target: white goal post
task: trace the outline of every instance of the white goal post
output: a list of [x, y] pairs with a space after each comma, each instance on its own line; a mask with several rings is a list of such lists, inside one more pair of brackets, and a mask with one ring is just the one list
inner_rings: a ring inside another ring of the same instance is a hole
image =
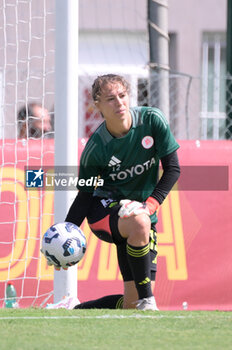
[[[79, 0], [56, 0], [55, 15], [56, 20], [55, 23], [56, 32], [55, 49], [55, 166], [77, 166], [78, 152], [78, 58], [78, 32]], [[60, 300], [65, 296], [77, 296], [77, 267], [76, 265], [66, 270], [54, 271], [54, 303]], [[76, 193], [72, 191], [55, 191], [54, 204], [54, 222], [63, 222]]]

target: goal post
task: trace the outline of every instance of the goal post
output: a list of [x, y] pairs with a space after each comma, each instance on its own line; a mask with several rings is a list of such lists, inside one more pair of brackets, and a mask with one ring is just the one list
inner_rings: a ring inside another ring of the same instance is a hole
[[[149, 44], [150, 78], [150, 105], [158, 107], [163, 111], [168, 121], [170, 116], [169, 103], [169, 51], [168, 47], [169, 43], [168, 28], [168, 0], [148, 0], [148, 20]], [[154, 100], [154, 87], [158, 85], [158, 100], [156, 97]]]
[[[55, 26], [56, 30], [55, 39], [55, 162], [55, 166], [63, 166], [67, 167], [72, 166], [77, 166], [78, 154], [78, 32], [79, 0], [73, 0], [65, 1], [63, 0], [56, 0], [55, 7]], [[77, 296], [77, 267], [76, 265], [66, 270], [54, 271], [54, 303], [60, 300], [65, 296]], [[54, 202], [54, 222], [60, 222], [64, 221], [67, 212], [76, 194], [72, 191], [66, 191], [55, 191]]]

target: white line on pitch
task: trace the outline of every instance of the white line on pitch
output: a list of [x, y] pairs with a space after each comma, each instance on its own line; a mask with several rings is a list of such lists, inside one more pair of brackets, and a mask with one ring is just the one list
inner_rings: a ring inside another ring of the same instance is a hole
[[152, 315], [127, 315], [129, 316], [123, 315], [97, 315], [95, 316], [12, 316], [0, 317], [0, 320], [10, 320], [23, 319], [27, 320], [40, 319], [87, 319], [123, 319], [134, 318], [138, 318], [147, 319], [145, 318], [152, 319], [157, 319], [165, 317], [166, 318], [189, 318], [185, 316], [170, 316], [156, 315], [158, 316]]
[[[174, 316], [168, 315], [144, 315], [136, 314], [134, 315], [111, 315], [81, 316], [29, 316], [12, 316], [0, 317], [0, 320], [15, 320], [19, 319], [30, 320], [36, 319], [34, 320], [43, 319], [50, 319], [54, 320], [63, 319], [128, 319], [132, 318], [149, 319], [171, 318], [176, 319], [197, 318], [201, 317], [202, 316], [196, 315], [197, 316], [189, 315], [185, 315], [187, 316], [181, 315], [172, 315]], [[222, 317], [225, 318], [231, 318], [231, 316], [225, 316], [227, 317]]]

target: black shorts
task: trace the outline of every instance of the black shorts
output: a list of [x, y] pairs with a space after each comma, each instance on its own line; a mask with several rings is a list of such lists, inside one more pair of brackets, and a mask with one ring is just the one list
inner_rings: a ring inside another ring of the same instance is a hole
[[[118, 228], [118, 218], [119, 220], [118, 212], [121, 206], [115, 201], [111, 199], [106, 199], [97, 197], [93, 197], [93, 200], [91, 208], [87, 217], [88, 223], [92, 232], [100, 239], [107, 242], [116, 244], [117, 248], [118, 261], [121, 273], [124, 281], [132, 281], [133, 277], [131, 272], [127, 258], [127, 253], [126, 248], [127, 240], [120, 235]], [[155, 280], [157, 265], [156, 261], [157, 257], [157, 240], [155, 224], [154, 226], [152, 223], [150, 233], [150, 248], [151, 270], [151, 280]]]

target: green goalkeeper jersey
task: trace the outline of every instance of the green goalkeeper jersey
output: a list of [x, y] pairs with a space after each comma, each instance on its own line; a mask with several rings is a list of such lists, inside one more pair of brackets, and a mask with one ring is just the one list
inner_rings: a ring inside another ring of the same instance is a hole
[[154, 190], [158, 180], [159, 166], [159, 160], [163, 157], [177, 150], [179, 146], [172, 134], [168, 124], [164, 116], [160, 110], [156, 108], [144, 107], [134, 107], [129, 110], [132, 116], [132, 125], [129, 131], [125, 136], [118, 138], [113, 137], [106, 128], [106, 124], [104, 121], [89, 139], [81, 156], [78, 183], [77, 188], [82, 191], [93, 192], [93, 195], [117, 200], [126, 199], [136, 200], [141, 202], [146, 200], [150, 196]]

